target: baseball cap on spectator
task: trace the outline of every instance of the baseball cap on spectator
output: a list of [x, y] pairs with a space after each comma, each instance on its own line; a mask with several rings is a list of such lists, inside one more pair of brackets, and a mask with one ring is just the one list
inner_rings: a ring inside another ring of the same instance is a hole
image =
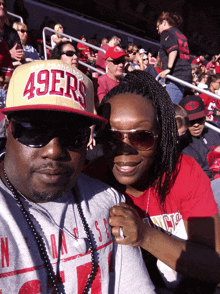
[[110, 57], [110, 58], [115, 59], [117, 59], [127, 55], [124, 50], [121, 47], [117, 46], [113, 46], [115, 47], [111, 47], [106, 51], [105, 56], [105, 60]]
[[183, 107], [187, 112], [189, 120], [194, 120], [199, 118], [204, 117], [208, 114], [208, 110], [206, 109], [205, 108], [204, 102], [202, 100], [199, 96], [191, 95], [186, 97], [185, 97], [180, 101], [179, 105]]
[[79, 70], [76, 67], [67, 65], [62, 60], [41, 60], [35, 62], [22, 65], [16, 68], [10, 81], [7, 96], [6, 107], [0, 110], [2, 113], [8, 116], [24, 111], [35, 110], [63, 112], [67, 115], [73, 117], [73, 115], [84, 124], [90, 125], [97, 124], [102, 124], [108, 121], [99, 116], [94, 114], [94, 93], [93, 84], [91, 80]]
[[142, 48], [139, 50], [139, 54], [146, 53], [148, 52], [144, 51], [146, 50]]

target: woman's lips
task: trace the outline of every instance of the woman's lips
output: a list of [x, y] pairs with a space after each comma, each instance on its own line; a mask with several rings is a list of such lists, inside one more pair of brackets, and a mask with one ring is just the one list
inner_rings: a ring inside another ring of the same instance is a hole
[[121, 173], [126, 174], [130, 174], [134, 172], [137, 168], [140, 163], [141, 162], [116, 162], [114, 163], [117, 170]]

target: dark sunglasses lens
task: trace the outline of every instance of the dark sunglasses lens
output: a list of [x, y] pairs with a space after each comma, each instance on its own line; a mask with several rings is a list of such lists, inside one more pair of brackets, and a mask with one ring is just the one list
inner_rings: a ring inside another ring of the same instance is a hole
[[152, 133], [151, 132], [141, 131], [137, 131], [133, 133], [129, 133], [129, 140], [134, 147], [140, 150], [144, 150], [150, 148], [154, 143], [154, 137]]
[[192, 120], [189, 122], [191, 126], [195, 124], [201, 124], [205, 123], [205, 119], [207, 118], [203, 117], [201, 118], [197, 118], [199, 119]]
[[[139, 150], [146, 150], [153, 146], [154, 142], [154, 137], [152, 133], [151, 132], [143, 131], [139, 130], [141, 131], [136, 131], [132, 133], [127, 133], [128, 135], [128, 139], [132, 146]], [[123, 135], [121, 132], [117, 131], [113, 131], [109, 130], [110, 131], [106, 131], [106, 135], [104, 138], [105, 142], [107, 142], [115, 146], [119, 146], [121, 143], [123, 139]]]
[[76, 55], [78, 54], [74, 51], [67, 51], [65, 54], [70, 57], [74, 56], [72, 55]]
[[57, 130], [53, 130], [48, 127], [38, 127], [28, 122], [18, 122], [12, 121], [12, 129], [11, 129], [13, 137], [19, 142], [29, 147], [36, 148], [44, 147], [55, 137], [59, 137], [61, 141], [61, 144], [70, 150], [81, 148], [83, 146], [88, 143], [90, 134], [90, 129], [86, 130], [83, 130], [77, 134], [72, 132], [69, 128]]
[[50, 140], [50, 138], [48, 138], [48, 133], [44, 128], [40, 128], [35, 126], [33, 126], [28, 122], [18, 122], [12, 121], [12, 125], [11, 123], [12, 128], [11, 129], [13, 137], [19, 142], [27, 146], [32, 147], [38, 148], [43, 146], [47, 144]]

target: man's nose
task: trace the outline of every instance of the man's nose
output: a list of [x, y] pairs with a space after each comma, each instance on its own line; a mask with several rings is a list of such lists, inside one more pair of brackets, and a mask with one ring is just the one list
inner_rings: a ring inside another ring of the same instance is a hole
[[45, 158], [49, 158], [53, 160], [56, 160], [65, 158], [67, 154], [67, 149], [62, 144], [62, 142], [60, 142], [60, 138], [56, 137], [52, 139], [48, 144], [41, 148], [41, 157]]

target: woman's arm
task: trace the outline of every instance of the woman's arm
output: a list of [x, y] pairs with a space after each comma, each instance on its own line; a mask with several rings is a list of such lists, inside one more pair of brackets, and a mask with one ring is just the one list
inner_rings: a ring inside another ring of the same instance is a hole
[[170, 73], [173, 67], [175, 60], [177, 56], [178, 51], [176, 50], [171, 52], [170, 52], [168, 56], [168, 58], [167, 69], [164, 70], [159, 74], [161, 78], [167, 77], [165, 76]]
[[[150, 252], [150, 253], [176, 271], [181, 274], [201, 280], [218, 284], [220, 281], [220, 219], [218, 214], [211, 217], [194, 219], [184, 222], [189, 240], [185, 241], [185, 240], [178, 239], [154, 228], [143, 222], [134, 208], [124, 203], [113, 207], [110, 211], [109, 223], [112, 227], [112, 233], [116, 238], [116, 242], [120, 244], [128, 244], [134, 246], [139, 246]], [[123, 240], [120, 236], [120, 228], [122, 226], [125, 238]]]

